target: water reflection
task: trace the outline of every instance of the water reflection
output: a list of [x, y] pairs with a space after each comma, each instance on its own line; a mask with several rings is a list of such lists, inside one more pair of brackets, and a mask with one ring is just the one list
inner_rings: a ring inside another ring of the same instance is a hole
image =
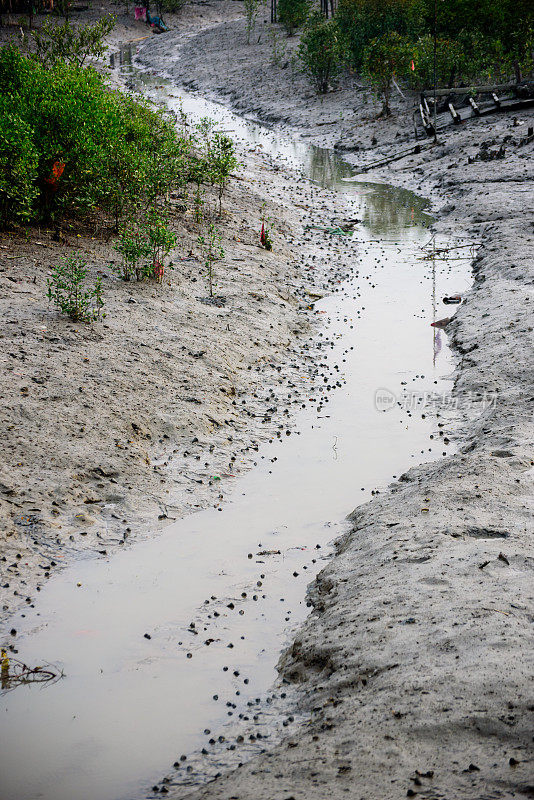
[[400, 230], [415, 226], [427, 226], [431, 220], [430, 215], [423, 210], [428, 206], [425, 201], [408, 191], [395, 187], [378, 184], [357, 183], [356, 186], [363, 187], [367, 186], [370, 190], [366, 197], [362, 222], [369, 231], [378, 237], [389, 238]]
[[337, 186], [342, 184], [342, 179], [353, 175], [354, 169], [345, 161], [340, 158], [333, 150], [321, 148], [313, 145], [304, 145], [308, 155], [308, 160], [306, 164], [303, 164], [308, 178], [313, 181], [318, 183], [322, 186], [329, 187]]
[[131, 67], [133, 56], [133, 49], [131, 43], [126, 45], [121, 45], [120, 49], [110, 55], [110, 65], [113, 69], [120, 67]]
[[348, 182], [355, 174], [355, 168], [334, 151], [316, 146], [250, 119], [238, 116], [225, 107], [194, 94], [177, 89], [171, 81], [144, 69], [133, 66], [134, 53], [131, 45], [125, 45], [109, 59], [111, 66], [119, 69], [129, 77], [129, 84], [149, 95], [154, 102], [162, 103], [175, 112], [181, 109], [195, 120], [207, 115], [237, 140], [252, 148], [260, 148], [274, 158], [281, 160], [302, 172], [305, 178], [325, 188], [336, 189], [354, 197], [365, 196], [365, 201], [358, 204], [362, 223], [373, 236], [379, 237], [394, 238], [408, 228], [418, 225], [426, 226], [432, 218], [424, 211], [428, 204], [422, 198], [404, 189], [381, 184], [356, 180]]

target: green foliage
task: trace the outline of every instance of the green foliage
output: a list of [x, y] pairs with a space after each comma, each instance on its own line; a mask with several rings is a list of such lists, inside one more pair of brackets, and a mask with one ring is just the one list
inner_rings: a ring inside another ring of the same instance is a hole
[[148, 211], [146, 222], [146, 232], [151, 254], [151, 264], [149, 276], [161, 282], [163, 278], [165, 266], [165, 260], [171, 251], [176, 245], [177, 239], [177, 235], [170, 230], [167, 216], [163, 210], [155, 207]]
[[261, 0], [243, 0], [243, 3], [245, 11], [246, 22], [247, 40], [247, 44], [249, 44], [251, 34], [255, 27], [256, 18], [259, 12], [261, 4]]
[[364, 54], [364, 69], [373, 84], [377, 95], [381, 98], [383, 103], [382, 113], [385, 117], [390, 114], [389, 102], [391, 91], [392, 80], [397, 76], [407, 73], [412, 47], [406, 39], [395, 32], [391, 32], [371, 41], [366, 48]]
[[214, 270], [214, 262], [224, 258], [225, 253], [221, 245], [221, 234], [213, 224], [207, 224], [205, 228], [204, 232], [198, 236], [198, 243], [200, 248], [208, 282], [209, 296], [213, 298], [213, 291], [215, 283]]
[[[69, 213], [87, 211], [99, 207], [113, 216], [117, 232], [120, 220], [132, 209], [145, 211], [172, 188], [185, 186], [190, 174], [190, 141], [177, 134], [172, 120], [146, 103], [109, 90], [95, 70], [57, 61], [48, 69], [35, 59], [24, 57], [12, 47], [2, 47], [0, 51], [0, 83], [3, 108], [15, 109], [19, 120], [8, 123], [12, 131], [4, 132], [11, 140], [24, 125], [24, 140], [29, 148], [32, 141], [37, 157], [36, 173], [29, 169], [29, 188], [23, 200], [9, 211], [11, 219], [25, 218], [59, 220]], [[58, 164], [62, 166], [60, 175], [53, 175]]]
[[262, 224], [260, 240], [261, 245], [268, 251], [272, 251], [273, 247], [273, 243], [271, 234], [272, 218], [266, 214], [266, 203], [264, 202], [261, 208], [261, 218]]
[[104, 302], [102, 296], [102, 285], [100, 275], [96, 280], [92, 288], [86, 288], [85, 284], [87, 275], [87, 263], [79, 254], [64, 259], [52, 268], [52, 277], [47, 281], [48, 287], [47, 296], [60, 312], [69, 316], [71, 320], [76, 321], [91, 322], [100, 318]]
[[418, 88], [433, 85], [433, 40], [436, 33], [438, 45], [436, 62], [438, 83], [449, 85], [455, 77], [459, 81], [477, 82], [486, 80], [505, 81], [514, 76], [516, 66], [522, 66], [524, 70], [531, 70], [533, 65], [534, 29], [534, 3], [529, 0], [446, 0], [369, 0], [339, 0], [337, 20], [350, 52], [352, 65], [358, 69], [363, 68], [366, 51], [374, 40], [380, 40], [391, 32], [414, 42], [412, 57], [416, 66], [415, 74], [410, 75], [410, 83]]
[[171, 250], [176, 246], [177, 235], [169, 229], [168, 217], [164, 211], [157, 207], [153, 207], [137, 219], [132, 218], [123, 223], [119, 231], [119, 237], [114, 244], [114, 248], [122, 257], [121, 265], [112, 267], [123, 280], [128, 281], [134, 278], [138, 281], [150, 278], [162, 281], [165, 269], [165, 261]]
[[424, 0], [340, 0], [336, 17], [339, 26], [348, 48], [353, 66], [359, 69], [363, 64], [365, 48], [373, 39], [377, 39], [392, 31], [413, 38], [424, 32]]
[[231, 138], [224, 134], [215, 131], [212, 141], [208, 163], [208, 168], [214, 184], [218, 187], [219, 210], [219, 217], [222, 213], [222, 201], [224, 192], [228, 184], [232, 171], [239, 165], [235, 153], [235, 147]]
[[271, 46], [271, 63], [275, 66], [281, 66], [286, 53], [287, 44], [282, 39], [279, 30], [274, 26], [270, 26], [267, 33]]
[[306, 22], [310, 9], [310, 5], [309, 0], [278, 0], [277, 7], [278, 17], [279, 21], [287, 31], [288, 36], [293, 36], [295, 29], [300, 27]]
[[[523, 61], [529, 57], [529, 51], [532, 47], [534, 26], [534, 5], [531, 0], [453, 0], [453, 2], [438, 2], [437, 13], [437, 31], [439, 35], [458, 40], [462, 39], [463, 43], [476, 49], [480, 44], [485, 49], [489, 42], [498, 42], [498, 47], [504, 56], [508, 55], [515, 60]], [[425, 0], [425, 16], [427, 30], [432, 31], [434, 10], [434, 0]], [[467, 57], [472, 54], [468, 50]], [[494, 45], [489, 48], [494, 51]]]
[[152, 247], [146, 232], [140, 224], [133, 220], [127, 220], [121, 227], [119, 231], [119, 238], [114, 244], [114, 248], [122, 257], [122, 264], [118, 267], [114, 267], [114, 271], [125, 281], [129, 281], [135, 277], [139, 281], [146, 277], [146, 263], [152, 251]]
[[[405, 74], [408, 78], [411, 86], [418, 89], [433, 87], [434, 75], [434, 41], [432, 36], [428, 34], [419, 38], [413, 45], [411, 49], [411, 54], [415, 70], [406, 69]], [[437, 85], [451, 85], [457, 70], [462, 60], [462, 49], [458, 43], [451, 40], [437, 38], [436, 43], [436, 77]]]
[[0, 225], [5, 226], [14, 221], [27, 221], [31, 215], [32, 205], [38, 193], [35, 183], [37, 174], [38, 155], [34, 145], [32, 131], [29, 125], [17, 114], [13, 103], [7, 98], [0, 97]]
[[207, 117], [202, 119], [195, 127], [196, 133], [192, 140], [195, 153], [189, 164], [189, 178], [196, 184], [195, 201], [196, 222], [201, 220], [205, 203], [202, 184], [216, 186], [218, 191], [219, 216], [222, 212], [222, 200], [232, 172], [238, 165], [235, 153], [235, 147], [231, 138], [215, 130], [215, 122]]
[[93, 24], [89, 23], [83, 26], [73, 27], [67, 19], [61, 26], [49, 20], [44, 21], [39, 31], [32, 31], [32, 37], [37, 58], [46, 66], [51, 66], [58, 60], [71, 64], [82, 66], [89, 56], [96, 57], [102, 56], [106, 49], [104, 42], [105, 38], [115, 26], [116, 18], [109, 14]]
[[344, 54], [344, 49], [342, 40], [336, 20], [325, 20], [321, 14], [317, 12], [311, 16], [301, 38], [297, 52], [300, 62], [319, 92], [324, 94], [328, 89], [330, 80], [339, 72]]

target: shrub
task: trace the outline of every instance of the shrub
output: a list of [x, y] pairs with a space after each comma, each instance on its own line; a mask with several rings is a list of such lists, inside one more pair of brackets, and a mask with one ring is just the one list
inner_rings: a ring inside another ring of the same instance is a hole
[[85, 283], [87, 275], [87, 263], [80, 255], [64, 258], [64, 260], [52, 268], [52, 277], [47, 281], [48, 287], [47, 294], [49, 301], [53, 302], [60, 312], [66, 314], [74, 321], [90, 322], [100, 318], [103, 305], [101, 277], [97, 278], [93, 287], [89, 289], [85, 288]]
[[[425, 52], [428, 38], [434, 36], [434, 26], [436, 22], [436, 33], [443, 46], [441, 53], [442, 68], [440, 72], [441, 80], [449, 83], [455, 67], [464, 80], [511, 77], [518, 66], [532, 69], [532, 49], [534, 41], [534, 5], [531, 0], [452, 0], [446, 2], [431, 0], [340, 0], [336, 18], [351, 55], [352, 65], [358, 69], [363, 66], [365, 51], [372, 41], [393, 32], [413, 41], [420, 40]], [[419, 83], [428, 85], [430, 72], [427, 65], [422, 65]], [[446, 53], [446, 42], [450, 42], [453, 52]], [[451, 64], [454, 55], [458, 64]]]
[[381, 113], [386, 117], [391, 113], [389, 105], [392, 81], [395, 76], [406, 74], [412, 49], [410, 43], [396, 32], [391, 32], [373, 40], [366, 47], [364, 55], [364, 69], [375, 88], [377, 96], [381, 98], [383, 105]]
[[5, 103], [16, 111], [19, 122], [8, 122], [10, 141], [25, 124], [25, 141], [33, 140], [38, 159], [36, 174], [29, 170], [28, 191], [17, 213], [32, 217], [58, 221], [68, 213], [86, 211], [99, 207], [114, 217], [116, 231], [122, 217], [132, 209], [146, 209], [173, 187], [184, 186], [190, 175], [190, 141], [178, 135], [171, 119], [162, 112], [153, 110], [147, 103], [107, 89], [102, 79], [95, 70], [57, 61], [48, 69], [35, 59], [23, 56], [12, 47], [2, 47], [0, 51], [0, 83]]
[[119, 238], [114, 244], [114, 248], [122, 257], [121, 265], [112, 269], [124, 280], [128, 281], [135, 277], [138, 282], [150, 277], [162, 282], [165, 269], [165, 259], [176, 244], [177, 235], [170, 230], [166, 213], [161, 209], [154, 207], [138, 219], [129, 219], [121, 226]]
[[[528, 60], [533, 42], [534, 18], [534, 5], [531, 0], [454, 0], [454, 2], [438, 3], [437, 12], [437, 27], [438, 35], [459, 41], [463, 39], [469, 48], [467, 55], [471, 55], [471, 47], [487, 52], [489, 57], [483, 66], [490, 66], [496, 47], [505, 57], [509, 57], [509, 64], [514, 60], [523, 61]], [[425, 0], [426, 14], [426, 27], [429, 32], [433, 30], [434, 0]]]
[[196, 134], [193, 141], [194, 156], [190, 159], [189, 170], [189, 179], [196, 184], [195, 203], [196, 221], [200, 222], [203, 214], [204, 196], [201, 186], [206, 185], [217, 186], [218, 194], [219, 216], [222, 212], [222, 199], [232, 172], [238, 166], [234, 143], [230, 137], [215, 130], [215, 122], [207, 117], [201, 119], [199, 123], [195, 126]]
[[329, 82], [339, 71], [344, 53], [344, 50], [336, 20], [325, 20], [321, 14], [317, 13], [310, 17], [308, 24], [301, 38], [297, 53], [303, 67], [320, 93], [324, 93], [328, 90]]
[[293, 36], [295, 29], [300, 27], [305, 23], [309, 13], [310, 5], [308, 0], [278, 0], [277, 7], [278, 17], [279, 21], [287, 31], [288, 36]]
[[267, 33], [271, 47], [271, 63], [275, 66], [281, 66], [286, 55], [287, 44], [285, 42], [282, 38], [280, 33], [277, 27], [273, 26], [268, 28]]
[[165, 260], [170, 252], [176, 245], [177, 239], [177, 235], [170, 230], [165, 212], [157, 208], [153, 208], [148, 212], [145, 224], [148, 242], [150, 247], [151, 259], [151, 266], [148, 276], [154, 278], [160, 282], [163, 280], [165, 265]]
[[102, 56], [106, 49], [104, 42], [105, 38], [115, 26], [116, 18], [109, 14], [93, 24], [89, 23], [83, 26], [73, 27], [68, 20], [59, 25], [47, 20], [42, 24], [40, 31], [33, 31], [32, 36], [37, 58], [46, 66], [51, 66], [58, 60], [82, 66], [89, 56], [98, 57]]
[[13, 110], [11, 103], [4, 98], [0, 98], [0, 224], [5, 227], [11, 223], [19, 221], [26, 221], [31, 217], [33, 203], [38, 193], [35, 181], [37, 176], [38, 155], [34, 144], [32, 128]]

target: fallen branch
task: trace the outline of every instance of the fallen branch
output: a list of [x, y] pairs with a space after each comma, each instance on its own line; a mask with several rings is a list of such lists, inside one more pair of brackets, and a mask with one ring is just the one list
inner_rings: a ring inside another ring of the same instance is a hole
[[[382, 158], [367, 165], [358, 168], [358, 173], [365, 172], [373, 168], [387, 165], [388, 164], [399, 160], [410, 155], [417, 155], [425, 148], [421, 145], [418, 144], [411, 148], [391, 156]], [[349, 182], [357, 180], [357, 176], [348, 177], [342, 178], [342, 181]], [[426, 146], [430, 146], [434, 143], [430, 143]]]
[[57, 681], [63, 676], [63, 672], [52, 665], [46, 663], [43, 665], [35, 667], [30, 667], [20, 660], [8, 656], [7, 651], [2, 649], [0, 656], [0, 687], [4, 692], [15, 688], [20, 685], [38, 683], [48, 683]]

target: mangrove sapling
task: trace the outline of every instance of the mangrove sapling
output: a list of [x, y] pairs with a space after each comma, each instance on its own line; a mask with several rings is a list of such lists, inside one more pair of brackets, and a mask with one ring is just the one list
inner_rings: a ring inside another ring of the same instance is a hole
[[221, 234], [212, 223], [206, 225], [204, 233], [199, 235], [197, 240], [200, 248], [206, 272], [205, 272], [208, 283], [209, 293], [210, 298], [214, 297], [213, 290], [215, 284], [214, 271], [213, 265], [215, 261], [223, 259], [225, 254], [221, 244]]
[[102, 293], [102, 278], [98, 276], [92, 288], [86, 288], [87, 268], [87, 263], [78, 253], [76, 255], [65, 258], [52, 268], [52, 275], [47, 281], [47, 296], [60, 312], [69, 316], [71, 320], [76, 321], [91, 322], [103, 316], [102, 311], [104, 304]]
[[392, 83], [396, 75], [402, 75], [407, 72], [412, 50], [412, 46], [407, 39], [393, 31], [372, 40], [366, 48], [364, 55], [364, 69], [373, 84], [377, 97], [382, 100], [381, 116], [389, 116], [391, 112], [389, 104]]
[[200, 146], [206, 161], [209, 157], [212, 141], [213, 133], [216, 125], [215, 121], [207, 117], [203, 117], [195, 127], [200, 139]]
[[189, 180], [195, 184], [194, 204], [195, 216], [195, 221], [200, 224], [204, 218], [205, 210], [205, 194], [202, 185], [215, 185], [215, 175], [213, 171], [212, 157], [213, 133], [215, 122], [207, 117], [203, 117], [195, 127], [196, 133], [193, 139], [194, 152], [189, 161]]
[[213, 136], [208, 163], [209, 167], [210, 178], [217, 187], [218, 191], [219, 213], [219, 218], [222, 214], [222, 200], [224, 192], [228, 184], [231, 173], [238, 166], [238, 162], [235, 156], [235, 148], [232, 139], [224, 134], [216, 132]]
[[283, 40], [277, 27], [271, 26], [268, 30], [268, 36], [271, 46], [271, 63], [275, 66], [281, 67], [286, 54], [287, 46], [286, 42]]
[[159, 129], [154, 130], [151, 145], [151, 149], [147, 154], [147, 167], [145, 181], [145, 189], [148, 205], [155, 203], [159, 196], [168, 196], [171, 190], [185, 189], [189, 175], [189, 162], [191, 154], [191, 141], [187, 138], [173, 135], [169, 136], [169, 125], [174, 125], [174, 121], [162, 114], [160, 118], [162, 123]]
[[325, 20], [320, 13], [316, 12], [310, 16], [298, 48], [297, 53], [304, 70], [315, 85], [319, 93], [326, 93], [329, 87], [330, 79], [339, 72], [344, 54], [344, 44], [335, 20]]
[[121, 226], [119, 238], [113, 245], [115, 250], [123, 257], [120, 266], [113, 268], [125, 282], [135, 278], [139, 281], [143, 280], [146, 276], [147, 269], [146, 264], [152, 252], [152, 245], [145, 230], [135, 221], [129, 220]]
[[260, 10], [261, 0], [244, 0], [244, 4], [246, 20], [247, 44], [250, 44], [250, 37], [255, 26], [256, 18]]
[[[146, 226], [146, 231], [151, 253], [151, 263], [147, 273], [147, 277], [152, 277], [161, 283], [163, 279], [165, 267], [164, 261], [172, 249], [176, 246], [177, 236], [174, 232], [170, 230], [165, 212], [158, 208], [153, 208], [147, 213]], [[172, 261], [167, 266], [172, 268]]]
[[197, 184], [195, 191], [193, 200], [194, 210], [194, 216], [196, 224], [201, 224], [204, 218], [205, 196], [205, 192], [202, 188], [201, 184]]
[[189, 165], [189, 181], [195, 185], [193, 196], [193, 201], [195, 221], [199, 223], [203, 220], [204, 194], [203, 184], [205, 181], [208, 170], [206, 160], [196, 155], [191, 158]]
[[272, 222], [271, 217], [266, 214], [266, 203], [264, 202], [261, 208], [261, 218], [262, 224], [261, 228], [260, 241], [261, 244], [266, 250], [271, 251], [273, 246], [271, 234], [271, 224]]

